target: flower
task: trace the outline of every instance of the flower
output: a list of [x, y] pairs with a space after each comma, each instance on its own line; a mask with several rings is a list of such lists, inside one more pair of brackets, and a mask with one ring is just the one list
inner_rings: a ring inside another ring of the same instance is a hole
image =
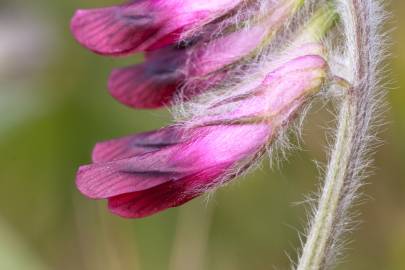
[[264, 38], [266, 32], [263, 24], [249, 31], [238, 31], [212, 41], [207, 44], [203, 42], [188, 48], [173, 46], [169, 46], [146, 54], [146, 62], [135, 66], [117, 69], [112, 72], [109, 81], [109, 88], [111, 95], [122, 103], [131, 107], [138, 108], [155, 108], [172, 103], [174, 96], [181, 85], [192, 78], [198, 78], [198, 85], [193, 84], [196, 87], [183, 88], [181, 92], [181, 99], [186, 100], [202, 92], [223, 79], [227, 72], [221, 69], [247, 55], [255, 49]]
[[226, 183], [237, 175], [249, 168], [253, 161], [264, 153], [266, 147], [277, 135], [283, 127], [291, 121], [299, 108], [307, 101], [308, 97], [319, 90], [327, 72], [327, 66], [322, 54], [322, 47], [318, 44], [306, 44], [292, 50], [289, 54], [279, 59], [259, 84], [247, 84], [248, 89], [241, 89], [240, 94], [219, 100], [209, 108], [210, 113], [198, 116], [187, 123], [167, 127], [159, 130], [101, 143], [96, 146], [93, 153], [93, 164], [82, 166], [77, 173], [77, 186], [84, 195], [94, 199], [108, 199], [110, 211], [118, 215], [130, 218], [138, 218], [148, 216], [168, 208], [180, 205], [208, 191]]
[[[176, 124], [154, 131], [134, 135], [97, 144], [93, 151], [93, 163], [79, 168], [76, 181], [77, 187], [85, 196], [95, 199], [106, 199], [112, 212], [123, 217], [136, 218], [148, 216], [171, 207], [180, 205], [202, 194], [225, 184], [249, 168], [295, 117], [298, 111], [321, 87], [328, 73], [325, 55], [320, 39], [332, 25], [335, 14], [329, 4], [319, 9], [300, 31], [290, 31], [288, 35], [293, 36], [286, 44], [276, 43], [285, 49], [274, 53], [268, 43], [294, 11], [302, 4], [302, 0], [264, 1], [243, 1], [192, 2], [184, 0], [184, 6], [175, 1], [151, 0], [138, 0], [122, 6], [91, 11], [85, 16], [80, 12], [73, 18], [72, 27], [78, 40], [96, 52], [117, 55], [138, 51], [146, 51], [146, 61], [142, 64], [113, 71], [109, 84], [112, 95], [125, 104], [135, 107], [151, 108], [171, 103], [173, 99], [180, 100], [175, 107], [180, 117]], [[211, 10], [205, 18], [195, 16], [194, 11]], [[181, 23], [184, 14], [190, 15], [195, 20]], [[151, 15], [151, 19], [144, 22], [141, 14]], [[176, 17], [166, 15], [170, 11], [180, 16]]]
[[182, 33], [204, 23], [222, 15], [239, 4], [242, 0], [208, 0], [204, 1], [186, 0], [181, 1], [175, 0], [131, 0], [128, 3], [116, 6], [86, 10], [78, 10], [73, 17], [71, 24], [72, 31], [79, 42], [86, 47], [97, 53], [108, 55], [123, 55], [135, 52], [158, 49], [167, 45], [175, 43], [181, 38]]
[[[108, 86], [111, 95], [125, 105], [136, 108], [154, 108], [172, 104], [174, 99], [179, 100], [188, 99], [206, 90], [224, 79], [230, 65], [248, 56], [270, 41], [272, 37], [289, 17], [302, 4], [302, 0], [291, 0], [268, 3], [269, 7], [261, 16], [247, 12], [240, 14], [231, 14], [214, 22], [212, 20], [232, 10], [240, 1], [207, 1], [203, 4], [199, 1], [185, 1], [181, 4], [177, 1], [161, 1], [134, 1], [122, 6], [83, 11], [78, 11], [72, 20], [72, 30], [77, 40], [90, 49], [101, 54], [120, 55], [140, 51], [147, 51], [144, 63], [128, 67], [116, 69], [110, 75]], [[197, 26], [204, 25], [205, 29], [199, 34], [192, 34], [183, 36], [177, 31], [184, 32]], [[242, 17], [242, 24], [252, 24], [252, 27], [242, 27], [236, 23], [232, 16]], [[184, 85], [196, 79], [198, 81], [184, 87]], [[227, 32], [220, 36], [217, 32]], [[217, 33], [217, 37], [213, 37], [213, 33]]]

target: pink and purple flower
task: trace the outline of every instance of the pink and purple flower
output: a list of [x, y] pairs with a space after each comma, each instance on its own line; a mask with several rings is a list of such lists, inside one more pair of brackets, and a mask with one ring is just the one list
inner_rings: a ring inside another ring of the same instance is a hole
[[[112, 96], [125, 105], [136, 108], [156, 108], [173, 103], [174, 99], [186, 100], [204, 91], [225, 78], [228, 66], [248, 56], [269, 41], [274, 34], [297, 8], [300, 2], [296, 0], [281, 1], [280, 3], [271, 2], [269, 11], [260, 18], [244, 14], [243, 23], [255, 24], [247, 31], [229, 18], [234, 7], [240, 4], [240, 0], [206, 1], [203, 5], [202, 1], [148, 1], [133, 1], [124, 5], [113, 7], [90, 10], [79, 10], [73, 18], [71, 25], [72, 31], [79, 42], [94, 52], [107, 55], [123, 55], [141, 51], [145, 52], [146, 61], [141, 64], [114, 70], [110, 76], [108, 86]], [[183, 34], [189, 30], [202, 25], [206, 28], [202, 34]], [[184, 87], [185, 82], [193, 78], [198, 78], [198, 83], [194, 83], [192, 87]], [[219, 37], [210, 37], [216, 32], [225, 27], [227, 33]], [[213, 21], [221, 15], [225, 17], [226, 22]], [[145, 16], [152, 18], [147, 21]]]
[[73, 17], [71, 24], [72, 31], [79, 42], [96, 53], [107, 55], [123, 55], [135, 52], [146, 51], [161, 48], [167, 45], [173, 44], [180, 40], [182, 33], [195, 27], [212, 20], [222, 15], [239, 4], [242, 0], [207, 0], [203, 1], [187, 0], [132, 0], [123, 5], [87, 10], [78, 10]]
[[[248, 168], [253, 161], [264, 153], [266, 146], [276, 137], [278, 133], [293, 117], [298, 108], [300, 108], [310, 95], [317, 91], [326, 75], [326, 63], [320, 55], [303, 55], [287, 61], [270, 72], [260, 85], [248, 91], [249, 95], [241, 95], [214, 105], [211, 114], [194, 119], [191, 126], [185, 124], [172, 126], [155, 131], [100, 143], [95, 148], [93, 154], [93, 164], [80, 167], [77, 178], [77, 186], [84, 195], [96, 199], [108, 199], [111, 212], [126, 217], [144, 217], [168, 208], [178, 206], [203, 193], [222, 185]], [[305, 52], [306, 48], [298, 48]], [[316, 44], [310, 47], [317, 48]]]
[[[140, 51], [145, 52], [145, 63], [114, 70], [109, 78], [109, 88], [112, 95], [122, 103], [135, 108], [155, 108], [178, 101], [175, 105], [184, 108], [191, 106], [191, 112], [185, 119], [165, 128], [99, 143], [94, 148], [92, 157], [93, 163], [79, 168], [76, 184], [81, 193], [90, 198], [108, 200], [109, 209], [115, 214], [130, 218], [144, 217], [181, 204], [225, 184], [251, 167], [255, 160], [264, 154], [267, 148], [295, 117], [298, 111], [321, 87], [327, 75], [327, 66], [322, 46], [314, 36], [314, 26], [324, 23], [317, 17], [316, 25], [309, 23], [310, 31], [295, 38], [282, 53], [270, 54], [273, 59], [259, 60], [262, 50], [266, 50], [275, 33], [281, 28], [301, 4], [303, 0], [268, 1], [267, 9], [250, 1], [231, 0], [213, 1], [138, 0], [119, 6], [77, 12], [72, 21], [72, 29], [78, 41], [93, 51], [104, 55], [124, 55]], [[249, 70], [244, 76], [232, 81], [235, 70]], [[251, 5], [253, 13], [238, 13], [238, 9]], [[229, 88], [224, 92], [217, 86], [222, 84]], [[197, 103], [207, 101], [202, 107]], [[234, 22], [235, 17], [243, 22]]]

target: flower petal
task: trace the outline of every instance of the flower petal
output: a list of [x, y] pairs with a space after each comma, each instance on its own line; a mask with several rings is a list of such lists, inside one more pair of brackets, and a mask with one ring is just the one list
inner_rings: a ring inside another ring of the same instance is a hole
[[108, 86], [110, 93], [116, 100], [130, 107], [144, 109], [149, 108], [149, 109], [161, 107], [170, 102], [177, 87], [177, 78], [174, 76], [170, 77], [171, 74], [156, 74], [156, 76], [150, 74], [146, 74], [144, 64], [125, 68], [115, 69], [110, 76]]
[[166, 182], [178, 180], [186, 175], [188, 171], [183, 171], [168, 167], [164, 159], [159, 161], [159, 158], [164, 158], [164, 156], [154, 155], [147, 155], [106, 163], [97, 163], [89, 165], [81, 166], [77, 174], [76, 183], [79, 190], [85, 195], [94, 199], [102, 199], [126, 193], [145, 190]]
[[148, 54], [145, 63], [124, 68], [116, 69], [110, 75], [108, 86], [110, 92], [113, 97], [125, 105], [136, 108], [156, 108], [170, 103], [175, 92], [179, 84], [184, 77], [182, 71], [186, 57], [184, 49], [169, 47]]
[[193, 0], [180, 1], [174, 0], [162, 0], [156, 1], [140, 0], [138, 1], [131, 1], [127, 4], [103, 8], [84, 10], [78, 10], [74, 15], [71, 22], [71, 29], [78, 42], [96, 53], [108, 55], [124, 55], [140, 51], [155, 50], [176, 42], [179, 40], [183, 32], [199, 24], [203, 24], [208, 18], [212, 19], [222, 14], [239, 3], [241, 0], [207, 1], [204, 3], [197, 3]]
[[[231, 166], [231, 163], [224, 163], [217, 166], [200, 171], [178, 181], [170, 181], [154, 187], [150, 189], [138, 192], [124, 194], [109, 198], [108, 201], [108, 206], [111, 212], [120, 216], [128, 218], [139, 218], [146, 217], [169, 208], [179, 206], [200, 195], [207, 191], [214, 186], [223, 183], [227, 179], [219, 179], [218, 177]], [[222, 181], [219, 183], [215, 183], [215, 181]], [[208, 181], [210, 185], [206, 185]]]
[[270, 27], [269, 25], [259, 24], [251, 28], [233, 32], [223, 37], [214, 40], [207, 44], [202, 44], [196, 48], [193, 57], [194, 62], [191, 70], [190, 71], [191, 75], [203, 76], [210, 73], [218, 70], [247, 56], [258, 48], [270, 31], [265, 29]]
[[[267, 125], [256, 124], [240, 126], [236, 125], [196, 128], [186, 132], [189, 133], [181, 136], [184, 141], [174, 145], [158, 147], [158, 150], [132, 156], [131, 158], [115, 160], [110, 162], [101, 162], [83, 166], [78, 171], [76, 183], [80, 191], [85, 195], [91, 198], [99, 199], [111, 197], [122, 194], [145, 190], [170, 181], [177, 181], [194, 177], [201, 176], [205, 186], [210, 186], [216, 177], [226, 173], [223, 168], [229, 168], [238, 162], [255, 154], [261, 149], [268, 138], [270, 130]], [[126, 157], [132, 150], [118, 150], [113, 149]], [[172, 136], [169, 130], [168, 134], [161, 133], [151, 134], [163, 139], [166, 135]], [[189, 182], [194, 183], [202, 179], [196, 178]], [[125, 147], [127, 145], [118, 143], [117, 145]], [[145, 142], [151, 139], [150, 136]], [[126, 142], [125, 138], [122, 142]]]
[[118, 196], [112, 197], [108, 199], [108, 206], [111, 212], [125, 218], [140, 218], [152, 215], [163, 210], [183, 204], [199, 195], [198, 193], [192, 194], [185, 194], [184, 189], [176, 182], [168, 182], [144, 191], [124, 194]]
[[159, 16], [151, 11], [151, 4], [148, 4], [147, 1], [140, 1], [136, 3], [118, 6], [86, 10], [78, 10], [72, 19], [71, 24], [72, 31], [76, 39], [84, 46], [97, 53], [109, 55], [121, 55], [133, 52], [147, 40], [157, 34], [165, 19], [163, 15]]
[[160, 129], [160, 130], [142, 133], [126, 137], [98, 143], [93, 150], [92, 157], [93, 162], [98, 163], [103, 162], [107, 162], [115, 160], [129, 158], [133, 156], [157, 150], [180, 143], [182, 138], [183, 131], [173, 126]]

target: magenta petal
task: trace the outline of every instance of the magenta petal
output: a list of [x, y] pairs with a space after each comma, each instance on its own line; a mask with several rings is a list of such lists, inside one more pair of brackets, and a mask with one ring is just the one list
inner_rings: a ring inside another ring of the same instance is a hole
[[185, 50], [169, 46], [163, 49], [147, 54], [146, 62], [138, 65], [114, 70], [110, 76], [109, 81], [109, 89], [112, 96], [122, 103], [128, 106], [138, 108], [156, 108], [170, 103], [175, 91], [183, 77], [182, 70], [186, 57]]
[[191, 74], [196, 75], [205, 75], [218, 70], [241, 59], [254, 51], [260, 44], [266, 36], [267, 32], [265, 27], [270, 27], [268, 26], [258, 25], [246, 31], [236, 31], [227, 35], [227, 36], [219, 38], [209, 43], [198, 46], [195, 52], [195, 59], [192, 59], [196, 62], [193, 66], [193, 69], [191, 70]]
[[[145, 190], [166, 182], [179, 180], [192, 177], [188, 184], [193, 185], [202, 179], [205, 186], [210, 186], [215, 178], [225, 173], [224, 169], [231, 166], [241, 159], [255, 154], [262, 146], [269, 134], [269, 128], [265, 125], [253, 125], [251, 126], [239, 126], [198, 128], [189, 132], [182, 142], [172, 146], [158, 147], [158, 150], [136, 155], [130, 158], [103, 163], [96, 163], [81, 167], [77, 175], [77, 185], [79, 190], [88, 197], [98, 199], [112, 197], [122, 194]], [[155, 137], [164, 138], [167, 134], [169, 138], [174, 134], [166, 133], [144, 135], [146, 143]], [[131, 150], [124, 151], [124, 156], [129, 154]], [[105, 157], [110, 158], [107, 154]]]
[[141, 191], [169, 181], [177, 180], [184, 176], [186, 172], [177, 171], [172, 168], [164, 168], [164, 164], [161, 164], [158, 158], [154, 159], [154, 156], [142, 158], [142, 157], [123, 160], [107, 163], [97, 163], [80, 167], [76, 179], [76, 184], [79, 190], [85, 195], [94, 199], [102, 199], [130, 192]]
[[77, 11], [71, 21], [71, 30], [78, 41], [84, 46], [97, 53], [108, 55], [123, 55], [139, 51], [155, 50], [176, 42], [179, 40], [183, 32], [206, 22], [208, 18], [213, 19], [239, 4], [240, 0], [207, 1], [204, 3], [195, 3], [198, 1], [192, 0], [181, 1], [175, 0], [140, 0], [138, 1], [131, 1], [127, 4], [103, 8]]
[[100, 162], [106, 162], [121, 159], [129, 158], [133, 156], [161, 149], [179, 143], [182, 137], [182, 131], [175, 127], [168, 127], [155, 131], [147, 132], [104, 142], [98, 143], [93, 150], [92, 157], [93, 162], [99, 163]]
[[109, 198], [108, 201], [108, 205], [111, 212], [120, 216], [128, 218], [139, 218], [146, 217], [169, 208], [179, 206], [200, 195], [226, 180], [217, 178], [221, 175], [232, 165], [232, 162], [217, 165], [195, 173], [177, 181], [170, 181], [154, 187], [150, 189], [138, 192], [124, 194]]
[[77, 40], [84, 46], [97, 53], [109, 55], [121, 55], [133, 52], [144, 42], [156, 33], [159, 29], [162, 23], [162, 18], [151, 12], [148, 4], [144, 1], [139, 1], [138, 4], [132, 4], [95, 9], [85, 10], [78, 10], [72, 19], [71, 24], [72, 31]]
[[110, 93], [113, 97], [122, 103], [130, 107], [139, 108], [157, 108], [169, 103], [177, 87], [177, 80], [176, 76], [171, 76], [171, 74], [148, 74], [145, 72], [146, 64], [142, 64], [126, 68], [116, 69], [110, 75], [108, 86]]
[[144, 191], [125, 194], [109, 198], [108, 201], [108, 206], [111, 212], [125, 218], [139, 218], [146, 217], [171, 207], [174, 207], [183, 204], [199, 195], [197, 194], [185, 194], [183, 188], [178, 185], [180, 184], [173, 182], [169, 182]]

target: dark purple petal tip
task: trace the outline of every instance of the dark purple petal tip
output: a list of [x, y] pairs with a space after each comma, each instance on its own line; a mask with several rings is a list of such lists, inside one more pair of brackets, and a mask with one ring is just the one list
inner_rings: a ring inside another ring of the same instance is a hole
[[153, 24], [153, 18], [147, 12], [137, 11], [136, 7], [118, 6], [76, 11], [71, 21], [71, 30], [78, 42], [94, 52], [104, 55], [125, 55], [131, 53], [136, 52], [139, 46], [159, 29], [158, 25]]

